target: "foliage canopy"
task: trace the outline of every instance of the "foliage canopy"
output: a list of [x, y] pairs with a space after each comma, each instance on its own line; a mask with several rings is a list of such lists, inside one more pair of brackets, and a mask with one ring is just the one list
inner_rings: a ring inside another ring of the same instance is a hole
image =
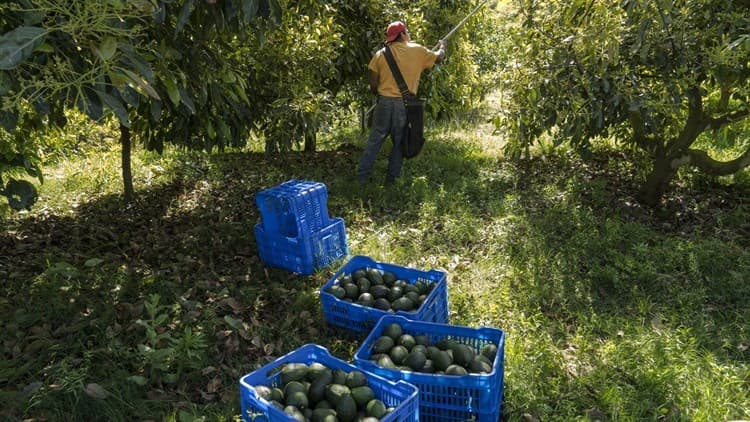
[[[305, 150], [314, 151], [316, 133], [346, 110], [368, 103], [365, 77], [367, 60], [382, 41], [382, 32], [389, 20], [406, 19], [417, 38], [437, 40], [470, 6], [470, 2], [422, 0], [404, 8], [400, 2], [336, 0], [324, 3], [304, 0], [180, 0], [170, 1], [116, 0], [93, 2], [78, 0], [14, 0], [0, 4], [0, 94], [3, 98], [0, 116], [4, 158], [0, 163], [0, 178], [20, 170], [41, 178], [40, 161], [30, 140], [32, 134], [65, 126], [67, 112], [75, 108], [97, 122], [114, 117], [120, 126], [126, 198], [133, 194], [129, 160], [131, 136], [150, 150], [162, 152], [167, 142], [189, 149], [209, 150], [244, 146], [252, 132], [259, 132], [266, 140], [267, 151], [290, 151], [304, 139]], [[423, 87], [432, 100], [434, 116], [454, 108], [464, 108], [487, 91], [477, 86], [473, 56], [491, 57], [489, 44], [464, 39], [454, 44], [455, 57]], [[3, 191], [8, 197], [21, 195], [23, 200], [10, 202], [15, 208], [33, 204], [35, 188], [27, 182], [14, 179]]]
[[[750, 165], [750, 142], [738, 135], [750, 112], [750, 3], [744, 0], [718, 1], [651, 1], [627, 0], [615, 5], [607, 1], [545, 1], [524, 0], [517, 3], [510, 35], [513, 45], [507, 85], [510, 95], [508, 110], [500, 123], [518, 135], [508, 148], [515, 154], [548, 133], [557, 144], [567, 143], [584, 154], [596, 138], [610, 136], [627, 148], [637, 148], [647, 153], [652, 166], [639, 196], [647, 203], [657, 204], [679, 167], [692, 166], [713, 175], [729, 175]], [[720, 161], [698, 148], [699, 141], [704, 138], [740, 151], [732, 159]]]

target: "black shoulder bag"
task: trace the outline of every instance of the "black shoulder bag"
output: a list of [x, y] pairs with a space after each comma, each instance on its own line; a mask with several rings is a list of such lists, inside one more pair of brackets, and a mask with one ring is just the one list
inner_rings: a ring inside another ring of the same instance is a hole
[[412, 158], [417, 156], [420, 152], [425, 142], [424, 133], [424, 118], [425, 100], [419, 98], [413, 93], [409, 91], [389, 46], [386, 46], [384, 53], [392, 73], [400, 89], [406, 110], [406, 118], [407, 122], [403, 139], [402, 150], [402, 154], [404, 158]]

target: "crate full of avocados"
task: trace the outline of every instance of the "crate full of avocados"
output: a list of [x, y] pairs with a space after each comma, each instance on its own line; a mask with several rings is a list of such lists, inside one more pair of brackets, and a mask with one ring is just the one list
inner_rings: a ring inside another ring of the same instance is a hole
[[382, 316], [390, 314], [402, 315], [410, 319], [444, 323], [448, 323], [448, 306], [446, 273], [436, 270], [424, 271], [391, 264], [378, 262], [366, 256], [354, 256], [321, 287], [320, 294], [323, 312], [328, 324], [366, 335]]
[[318, 345], [308, 344], [272, 362], [241, 378], [240, 383], [241, 408], [243, 421], [249, 422], [316, 421], [419, 422], [418, 392], [416, 387], [403, 381], [394, 381], [363, 371], [344, 361], [334, 357], [324, 348]]
[[401, 316], [389, 315], [382, 318], [369, 334], [354, 356], [354, 364], [364, 371], [373, 373], [392, 380], [404, 380], [414, 385], [420, 390], [420, 420], [439, 422], [475, 420], [481, 422], [489, 421], [496, 422], [500, 416], [502, 400], [504, 367], [504, 331], [486, 327], [476, 328], [409, 320]]

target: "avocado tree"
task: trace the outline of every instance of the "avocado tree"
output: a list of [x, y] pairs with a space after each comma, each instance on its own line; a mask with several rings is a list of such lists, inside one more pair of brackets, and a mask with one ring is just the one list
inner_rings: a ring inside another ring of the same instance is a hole
[[[162, 151], [165, 141], [189, 148], [210, 149], [238, 143], [247, 137], [243, 131], [252, 123], [252, 103], [245, 95], [243, 82], [233, 70], [238, 61], [232, 53], [236, 37], [252, 24], [254, 31], [268, 29], [267, 20], [279, 22], [281, 11], [278, 0], [180, 0], [176, 1], [112, 0], [92, 2], [81, 0], [13, 0], [0, 5], [0, 91], [4, 95], [0, 116], [4, 138], [16, 140], [16, 148], [3, 148], [4, 158], [0, 165], [0, 178], [21, 167], [34, 176], [41, 176], [27, 145], [29, 132], [50, 125], [65, 126], [65, 110], [76, 108], [94, 120], [101, 121], [108, 115], [114, 115], [120, 126], [122, 147], [124, 191], [128, 199], [133, 195], [130, 161], [131, 131], [148, 149]], [[3, 190], [13, 207], [29, 206], [36, 194], [32, 184], [12, 178]]]
[[[304, 151], [315, 151], [316, 131], [358, 108], [367, 109], [372, 101], [367, 79], [367, 65], [374, 52], [383, 46], [387, 24], [394, 20], [406, 21], [414, 40], [432, 47], [476, 6], [476, 2], [469, 0], [423, 0], [412, 2], [372, 0], [334, 0], [326, 2], [307, 0], [291, 0], [285, 3], [283, 20], [280, 30], [246, 43], [242, 48], [244, 73], [248, 75], [248, 96], [262, 100], [264, 119], [260, 126], [265, 136], [266, 152], [287, 151], [304, 143]], [[484, 10], [467, 23], [450, 41], [448, 60], [423, 75], [419, 94], [429, 98], [427, 111], [433, 116], [445, 115], [455, 110], [469, 108], [490, 91], [493, 63], [497, 56], [498, 45], [488, 42], [493, 31], [480, 31], [491, 27], [492, 15]]]
[[[0, 90], [3, 100], [0, 110], [0, 138], [9, 140], [1, 148], [0, 181], [13, 206], [29, 206], [37, 195], [33, 185], [16, 176], [21, 173], [42, 179], [29, 134], [66, 124], [66, 112], [75, 108], [97, 122], [113, 118], [119, 125], [125, 198], [134, 196], [130, 164], [131, 141], [141, 142], [147, 149], [161, 152], [167, 142], [190, 149], [210, 150], [244, 145], [251, 131], [258, 128], [266, 135], [266, 151], [285, 151], [303, 139], [306, 151], [316, 150], [316, 132], [324, 125], [338, 118], [343, 108], [369, 101], [365, 68], [373, 52], [381, 46], [387, 22], [397, 19], [407, 20], [416, 39], [438, 41], [474, 4], [467, 0], [421, 0], [404, 8], [403, 1], [337, 0], [322, 2], [307, 0], [114, 0], [91, 2], [83, 0], [12, 0], [0, 4]], [[457, 36], [452, 47], [457, 54], [444, 65], [446, 71], [425, 81], [424, 89], [437, 111], [468, 105], [476, 85], [471, 43], [461, 46]]]
[[[730, 175], [750, 166], [750, 143], [747, 138], [747, 119], [750, 113], [750, 3], [746, 0], [663, 1], [627, 0], [616, 3], [596, 0], [544, 1], [521, 0], [515, 3], [514, 19], [509, 28], [513, 61], [507, 66], [506, 83], [509, 100], [506, 110], [495, 122], [515, 135], [508, 146], [509, 152], [519, 154], [530, 144], [548, 134], [557, 145], [566, 143], [581, 152], [587, 152], [596, 138], [612, 138], [623, 147], [641, 149], [650, 159], [650, 166], [638, 196], [645, 204], [657, 205], [680, 168], [691, 166], [711, 175]], [[736, 153], [731, 158], [710, 156], [706, 147], [729, 146]]]

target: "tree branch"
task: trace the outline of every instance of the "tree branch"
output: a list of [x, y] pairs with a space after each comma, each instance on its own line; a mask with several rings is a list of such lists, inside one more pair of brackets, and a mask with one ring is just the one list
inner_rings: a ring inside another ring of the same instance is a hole
[[691, 165], [698, 168], [707, 174], [718, 176], [728, 175], [736, 173], [750, 165], [750, 147], [740, 156], [733, 160], [724, 162], [713, 159], [705, 151], [694, 149], [690, 149], [685, 156], [676, 159], [671, 162], [671, 167], [676, 168], [685, 165]]
[[639, 109], [628, 109], [628, 119], [632, 129], [633, 129], [632, 140], [642, 149], [650, 154], [654, 154], [657, 148], [653, 142], [653, 138], [649, 138], [646, 134], [645, 129], [645, 125]]
[[718, 118], [710, 118], [708, 121], [708, 127], [712, 130], [716, 130], [720, 129], [725, 126], [736, 122], [750, 116], [750, 109], [745, 109], [728, 114]]
[[706, 118], [703, 107], [703, 100], [699, 88], [693, 87], [687, 91], [688, 103], [688, 116], [685, 125], [676, 139], [672, 150], [678, 152], [688, 149], [693, 143], [700, 133], [702, 133], [706, 126]]

